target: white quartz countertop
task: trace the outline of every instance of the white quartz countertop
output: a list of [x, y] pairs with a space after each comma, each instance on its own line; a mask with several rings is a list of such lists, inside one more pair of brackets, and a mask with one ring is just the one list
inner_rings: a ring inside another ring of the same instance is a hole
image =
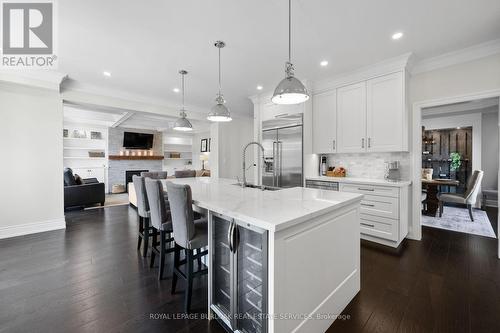
[[383, 179], [356, 178], [354, 177], [335, 177], [317, 176], [315, 177], [306, 177], [306, 180], [315, 180], [345, 183], [359, 184], [378, 185], [396, 187], [400, 187], [409, 186], [412, 182], [403, 180], [399, 181], [390, 181]]
[[179, 184], [186, 184], [191, 186], [193, 202], [196, 206], [222, 214], [270, 231], [278, 231], [303, 222], [361, 200], [364, 195], [299, 187], [277, 190], [279, 191], [263, 191], [259, 189], [245, 188], [235, 185], [236, 181], [231, 179], [218, 179], [206, 177], [198, 177], [194, 178], [183, 178], [162, 180], [165, 189], [167, 180]]

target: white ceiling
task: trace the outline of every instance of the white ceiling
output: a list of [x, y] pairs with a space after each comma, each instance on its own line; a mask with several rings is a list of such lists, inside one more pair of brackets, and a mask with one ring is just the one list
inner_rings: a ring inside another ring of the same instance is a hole
[[[287, 0], [263, 0], [245, 1], [223, 0], [200, 1], [190, 0], [107, 1], [97, 0], [59, 1], [59, 70], [65, 72], [78, 83], [126, 92], [170, 103], [180, 103], [180, 96], [171, 90], [179, 85], [178, 70], [182, 68], [191, 72], [186, 76], [187, 104], [209, 109], [217, 91], [217, 51], [212, 42], [220, 38], [228, 44], [222, 51], [223, 89], [229, 107], [236, 113], [250, 114], [251, 104], [247, 97], [256, 93], [256, 85], [263, 85], [265, 90], [272, 90], [284, 75], [284, 63], [287, 57]], [[296, 75], [301, 79], [318, 80], [412, 51], [419, 58], [426, 58], [500, 38], [500, 0], [383, 0], [371, 1], [293, 0], [293, 61], [296, 66]], [[404, 31], [404, 37], [398, 41], [391, 40], [391, 34], [397, 31]], [[323, 69], [318, 63], [325, 58], [330, 64]], [[102, 75], [103, 70], [111, 72], [112, 76], [108, 78]]]

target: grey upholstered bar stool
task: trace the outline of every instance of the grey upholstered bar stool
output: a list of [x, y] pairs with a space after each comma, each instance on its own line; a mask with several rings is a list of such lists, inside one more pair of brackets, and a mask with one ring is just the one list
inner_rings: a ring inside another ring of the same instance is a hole
[[[159, 254], [160, 258], [158, 279], [161, 280], [163, 277], [165, 262], [165, 257], [167, 253], [174, 252], [174, 247], [170, 245], [174, 239], [172, 236], [172, 224], [170, 220], [169, 207], [168, 201], [165, 200], [164, 192], [162, 184], [159, 180], [147, 178], [145, 180], [146, 191], [150, 210], [150, 217], [153, 230], [153, 239], [151, 249], [151, 261], [150, 266], [152, 267], [154, 263], [155, 255]], [[158, 232], [160, 235], [160, 243], [157, 242], [157, 238]]]
[[168, 175], [167, 171], [156, 171], [152, 172], [141, 172], [141, 174], [140, 175], [145, 178], [158, 179], [167, 179], [167, 175]]
[[[197, 276], [207, 274], [208, 270], [199, 268], [197, 272], [193, 272], [193, 262], [199, 258], [208, 254], [208, 250], [201, 251], [202, 248], [207, 247], [208, 243], [208, 224], [206, 219], [194, 220], [194, 216], [192, 206], [192, 196], [190, 186], [175, 184], [167, 181], [166, 185], [170, 203], [175, 244], [174, 261], [174, 273], [172, 281], [172, 294], [175, 293], [176, 285], [179, 276], [186, 281], [185, 308], [186, 313], [190, 312], [193, 278]], [[186, 253], [186, 259], [181, 261], [180, 256], [181, 249], [185, 249]], [[184, 272], [180, 271], [180, 266], [186, 264]], [[192, 250], [197, 250], [196, 255]]]
[[183, 178], [196, 177], [196, 171], [194, 170], [176, 170], [174, 174], [175, 176], [175, 178]]
[[143, 241], [143, 257], [146, 257], [147, 255], [149, 244], [149, 239], [152, 235], [152, 229], [149, 222], [150, 218], [150, 211], [146, 192], [145, 183], [145, 178], [140, 176], [134, 175], [132, 178], [136, 194], [137, 200], [137, 211], [139, 218], [139, 225], [138, 240], [137, 249], [140, 250], [141, 245], [141, 241]]

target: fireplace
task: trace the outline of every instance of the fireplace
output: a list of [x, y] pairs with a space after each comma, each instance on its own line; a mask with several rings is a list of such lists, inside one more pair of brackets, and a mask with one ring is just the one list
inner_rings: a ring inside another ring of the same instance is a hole
[[128, 193], [128, 185], [131, 181], [132, 183], [132, 178], [134, 175], [138, 175], [138, 177], [141, 173], [142, 172], [149, 172], [149, 170], [128, 170], [126, 171], [125, 172], [125, 186]]

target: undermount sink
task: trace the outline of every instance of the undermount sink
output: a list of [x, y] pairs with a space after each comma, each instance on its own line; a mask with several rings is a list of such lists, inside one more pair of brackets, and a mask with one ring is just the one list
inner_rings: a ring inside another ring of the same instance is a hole
[[[264, 185], [264, 186], [257, 185], [253, 184], [246, 184], [245, 187], [259, 189], [269, 191], [276, 191], [281, 189], [281, 188], [269, 186]], [[231, 185], [233, 185], [242, 187], [242, 185], [238, 183], [234, 184]]]

